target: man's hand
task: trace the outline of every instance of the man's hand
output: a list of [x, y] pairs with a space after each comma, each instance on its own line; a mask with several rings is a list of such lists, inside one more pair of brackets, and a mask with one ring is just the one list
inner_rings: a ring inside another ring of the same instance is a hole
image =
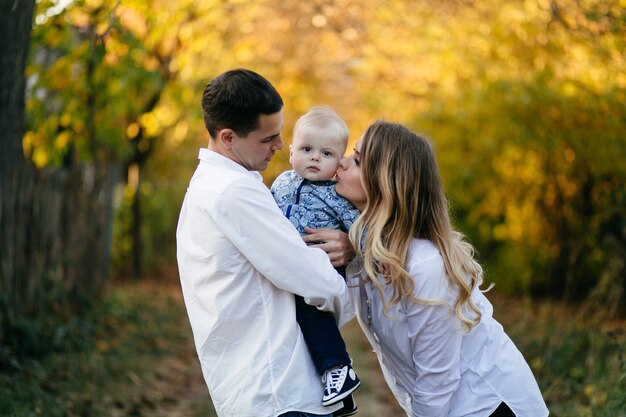
[[327, 228], [314, 229], [305, 227], [305, 231], [307, 234], [302, 237], [307, 244], [314, 243], [308, 246], [320, 248], [326, 252], [333, 266], [337, 267], [346, 265], [355, 257], [355, 252], [347, 233], [338, 230]]

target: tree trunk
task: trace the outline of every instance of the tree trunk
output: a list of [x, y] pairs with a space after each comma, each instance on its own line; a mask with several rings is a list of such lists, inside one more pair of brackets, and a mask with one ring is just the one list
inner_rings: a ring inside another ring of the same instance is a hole
[[108, 272], [113, 190], [119, 179], [119, 170], [116, 166], [90, 165], [37, 169], [23, 156], [22, 141], [24, 130], [25, 74], [35, 0], [0, 0], [0, 38], [4, 42], [0, 50], [0, 199], [0, 346], [11, 343], [11, 325], [19, 317], [50, 313], [49, 308], [73, 307], [77, 301], [96, 294], [101, 289]]
[[3, 331], [9, 309], [9, 300], [17, 296], [23, 296], [32, 289], [22, 278], [30, 261], [30, 254], [24, 250], [31, 236], [21, 233], [22, 225], [27, 224], [29, 220], [29, 199], [34, 186], [34, 170], [22, 155], [22, 139], [24, 131], [25, 79], [25, 71], [30, 40], [35, 0], [0, 0], [0, 37], [3, 41], [0, 51], [0, 221], [0, 303], [3, 325], [0, 329], [0, 342], [3, 338]]
[[142, 179], [141, 164], [135, 164], [137, 173], [136, 186], [133, 198], [132, 209], [132, 215], [133, 219], [132, 228], [133, 256], [133, 278], [138, 281], [142, 276], [143, 272], [142, 267], [143, 247], [142, 230], [142, 222], [143, 220], [141, 206], [141, 183]]
[[0, 39], [4, 39], [0, 48], [0, 122], [0, 143], [2, 143], [2, 152], [0, 152], [0, 168], [3, 174], [17, 166], [21, 167], [25, 166], [22, 154], [21, 140], [24, 128], [24, 110], [25, 72], [31, 33], [33, 12], [35, 5], [35, 0], [1, 0], [0, 10]]

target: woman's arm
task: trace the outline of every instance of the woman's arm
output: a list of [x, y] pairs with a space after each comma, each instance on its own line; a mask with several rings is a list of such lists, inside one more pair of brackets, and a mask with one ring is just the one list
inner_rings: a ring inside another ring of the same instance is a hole
[[310, 247], [320, 248], [326, 252], [333, 266], [337, 267], [346, 265], [355, 257], [355, 252], [350, 241], [347, 233], [338, 230], [326, 228], [316, 229], [305, 227], [306, 234], [301, 238], [308, 244], [312, 243]]
[[[415, 313], [422, 312], [422, 318], [411, 315], [408, 321], [413, 321], [413, 325], [409, 325], [409, 335], [413, 352], [413, 362], [417, 370], [417, 376], [412, 394], [412, 400], [413, 414], [417, 416], [439, 417], [448, 415], [450, 407], [450, 401], [460, 382], [460, 371], [459, 366], [461, 339], [460, 323], [446, 305], [431, 305], [418, 309]], [[424, 316], [428, 316], [427, 320], [423, 320]]]
[[454, 299], [454, 294], [449, 292], [442, 260], [440, 256], [434, 256], [412, 265], [409, 272], [414, 277], [416, 297], [442, 302], [431, 305], [418, 303], [405, 299], [408, 334], [412, 351], [412, 358], [417, 374], [412, 394], [413, 415], [433, 417], [448, 416], [450, 401], [460, 382], [460, 361], [462, 334], [462, 324], [456, 316], [450, 304]]

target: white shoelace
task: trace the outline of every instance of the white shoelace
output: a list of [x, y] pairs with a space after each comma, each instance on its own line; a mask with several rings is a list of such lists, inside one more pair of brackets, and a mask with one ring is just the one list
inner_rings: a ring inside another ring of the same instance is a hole
[[340, 390], [344, 383], [348, 372], [348, 366], [344, 366], [337, 369], [332, 370], [328, 372], [329, 376], [326, 382], [326, 390], [330, 391], [334, 390], [336, 391]]

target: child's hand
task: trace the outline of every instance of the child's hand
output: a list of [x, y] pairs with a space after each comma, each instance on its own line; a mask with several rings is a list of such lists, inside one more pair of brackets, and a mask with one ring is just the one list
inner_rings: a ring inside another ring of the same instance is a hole
[[349, 239], [347, 233], [338, 230], [326, 228], [316, 229], [305, 227], [305, 231], [307, 234], [302, 237], [307, 244], [312, 243], [308, 246], [320, 248], [326, 252], [333, 266], [337, 267], [348, 264], [355, 257], [355, 252]]

